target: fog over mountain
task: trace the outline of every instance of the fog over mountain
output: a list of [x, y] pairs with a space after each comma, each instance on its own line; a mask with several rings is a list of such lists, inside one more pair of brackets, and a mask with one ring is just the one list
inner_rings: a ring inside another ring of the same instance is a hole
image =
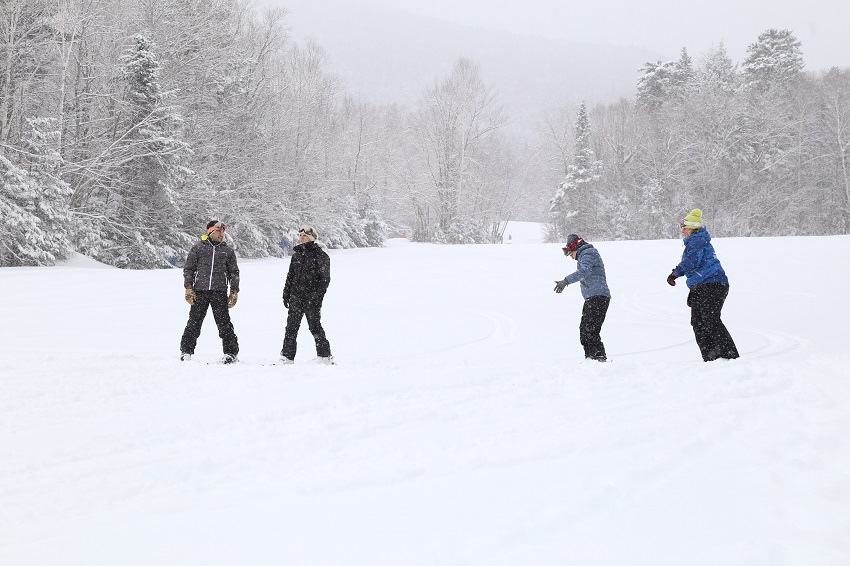
[[538, 120], [542, 112], [586, 100], [590, 105], [634, 96], [640, 66], [646, 61], [659, 59], [660, 54], [647, 50], [572, 42], [477, 28], [443, 21], [365, 2], [346, 0], [265, 0], [259, 4], [283, 6], [290, 11], [287, 21], [297, 42], [312, 36], [326, 50], [332, 63], [330, 70], [345, 81], [347, 92], [358, 98], [380, 103], [414, 104], [425, 89], [448, 74], [459, 56], [464, 56], [479, 64], [485, 81], [497, 91], [499, 99], [514, 117], [515, 125], [524, 129]]

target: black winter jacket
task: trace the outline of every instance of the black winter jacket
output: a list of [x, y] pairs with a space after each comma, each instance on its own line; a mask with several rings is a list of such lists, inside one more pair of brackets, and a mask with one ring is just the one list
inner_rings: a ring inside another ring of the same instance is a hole
[[193, 246], [188, 255], [183, 269], [184, 277], [184, 287], [192, 287], [197, 291], [217, 290], [227, 292], [229, 283], [231, 292], [238, 292], [240, 280], [236, 254], [225, 242], [215, 244], [210, 239], [206, 239]]
[[288, 303], [292, 300], [320, 302], [327, 290], [330, 282], [330, 259], [327, 253], [315, 242], [307, 242], [294, 247], [283, 293], [283, 300]]

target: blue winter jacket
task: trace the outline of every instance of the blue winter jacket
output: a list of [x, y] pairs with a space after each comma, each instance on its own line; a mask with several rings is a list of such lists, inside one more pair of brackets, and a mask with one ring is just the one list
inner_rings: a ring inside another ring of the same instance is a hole
[[710, 242], [711, 238], [707, 228], [703, 227], [683, 240], [685, 248], [681, 262], [672, 270], [679, 276], [687, 276], [686, 283], [689, 289], [703, 283], [719, 283], [728, 284], [728, 279], [720, 263]]
[[577, 248], [576, 263], [577, 261], [577, 270], [566, 277], [567, 284], [572, 284], [580, 281], [580, 287], [583, 298], [587, 299], [594, 296], [605, 296], [610, 297], [610, 291], [607, 285], [605, 269], [602, 259], [598, 251], [588, 242]]

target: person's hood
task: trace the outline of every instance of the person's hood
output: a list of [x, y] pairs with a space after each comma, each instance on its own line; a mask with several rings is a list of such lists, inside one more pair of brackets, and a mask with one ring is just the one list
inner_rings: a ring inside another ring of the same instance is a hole
[[313, 240], [315, 241], [310, 241], [303, 243], [296, 244], [293, 249], [301, 248], [304, 250], [310, 249], [311, 246], [315, 246], [321, 249], [327, 249], [327, 246], [319, 240]]
[[683, 243], [691, 242], [698, 245], [705, 245], [711, 241], [711, 237], [709, 232], [707, 228], [703, 227], [686, 238], [683, 239]]

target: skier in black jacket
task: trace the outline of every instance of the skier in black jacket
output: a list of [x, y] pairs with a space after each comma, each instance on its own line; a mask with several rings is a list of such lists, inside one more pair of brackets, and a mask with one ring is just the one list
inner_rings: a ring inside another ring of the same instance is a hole
[[[193, 246], [188, 255], [183, 269], [184, 277], [185, 299], [191, 306], [188, 321], [181, 340], [181, 360], [189, 360], [194, 353], [195, 348], [207, 310], [211, 306], [223, 345], [224, 363], [236, 362], [239, 349], [238, 341], [228, 310], [236, 305], [239, 289], [239, 271], [235, 252], [224, 241], [225, 225], [214, 219], [207, 224], [207, 233], [201, 236], [201, 241]], [[231, 290], [228, 296], [228, 284]]]
[[299, 231], [299, 244], [294, 246], [283, 294], [283, 304], [289, 310], [281, 354], [281, 363], [294, 363], [297, 347], [296, 341], [302, 318], [306, 316], [309, 329], [315, 339], [317, 356], [325, 363], [333, 364], [330, 346], [321, 323], [321, 310], [323, 299], [330, 282], [330, 258], [317, 241], [317, 231], [309, 226], [303, 226]]

